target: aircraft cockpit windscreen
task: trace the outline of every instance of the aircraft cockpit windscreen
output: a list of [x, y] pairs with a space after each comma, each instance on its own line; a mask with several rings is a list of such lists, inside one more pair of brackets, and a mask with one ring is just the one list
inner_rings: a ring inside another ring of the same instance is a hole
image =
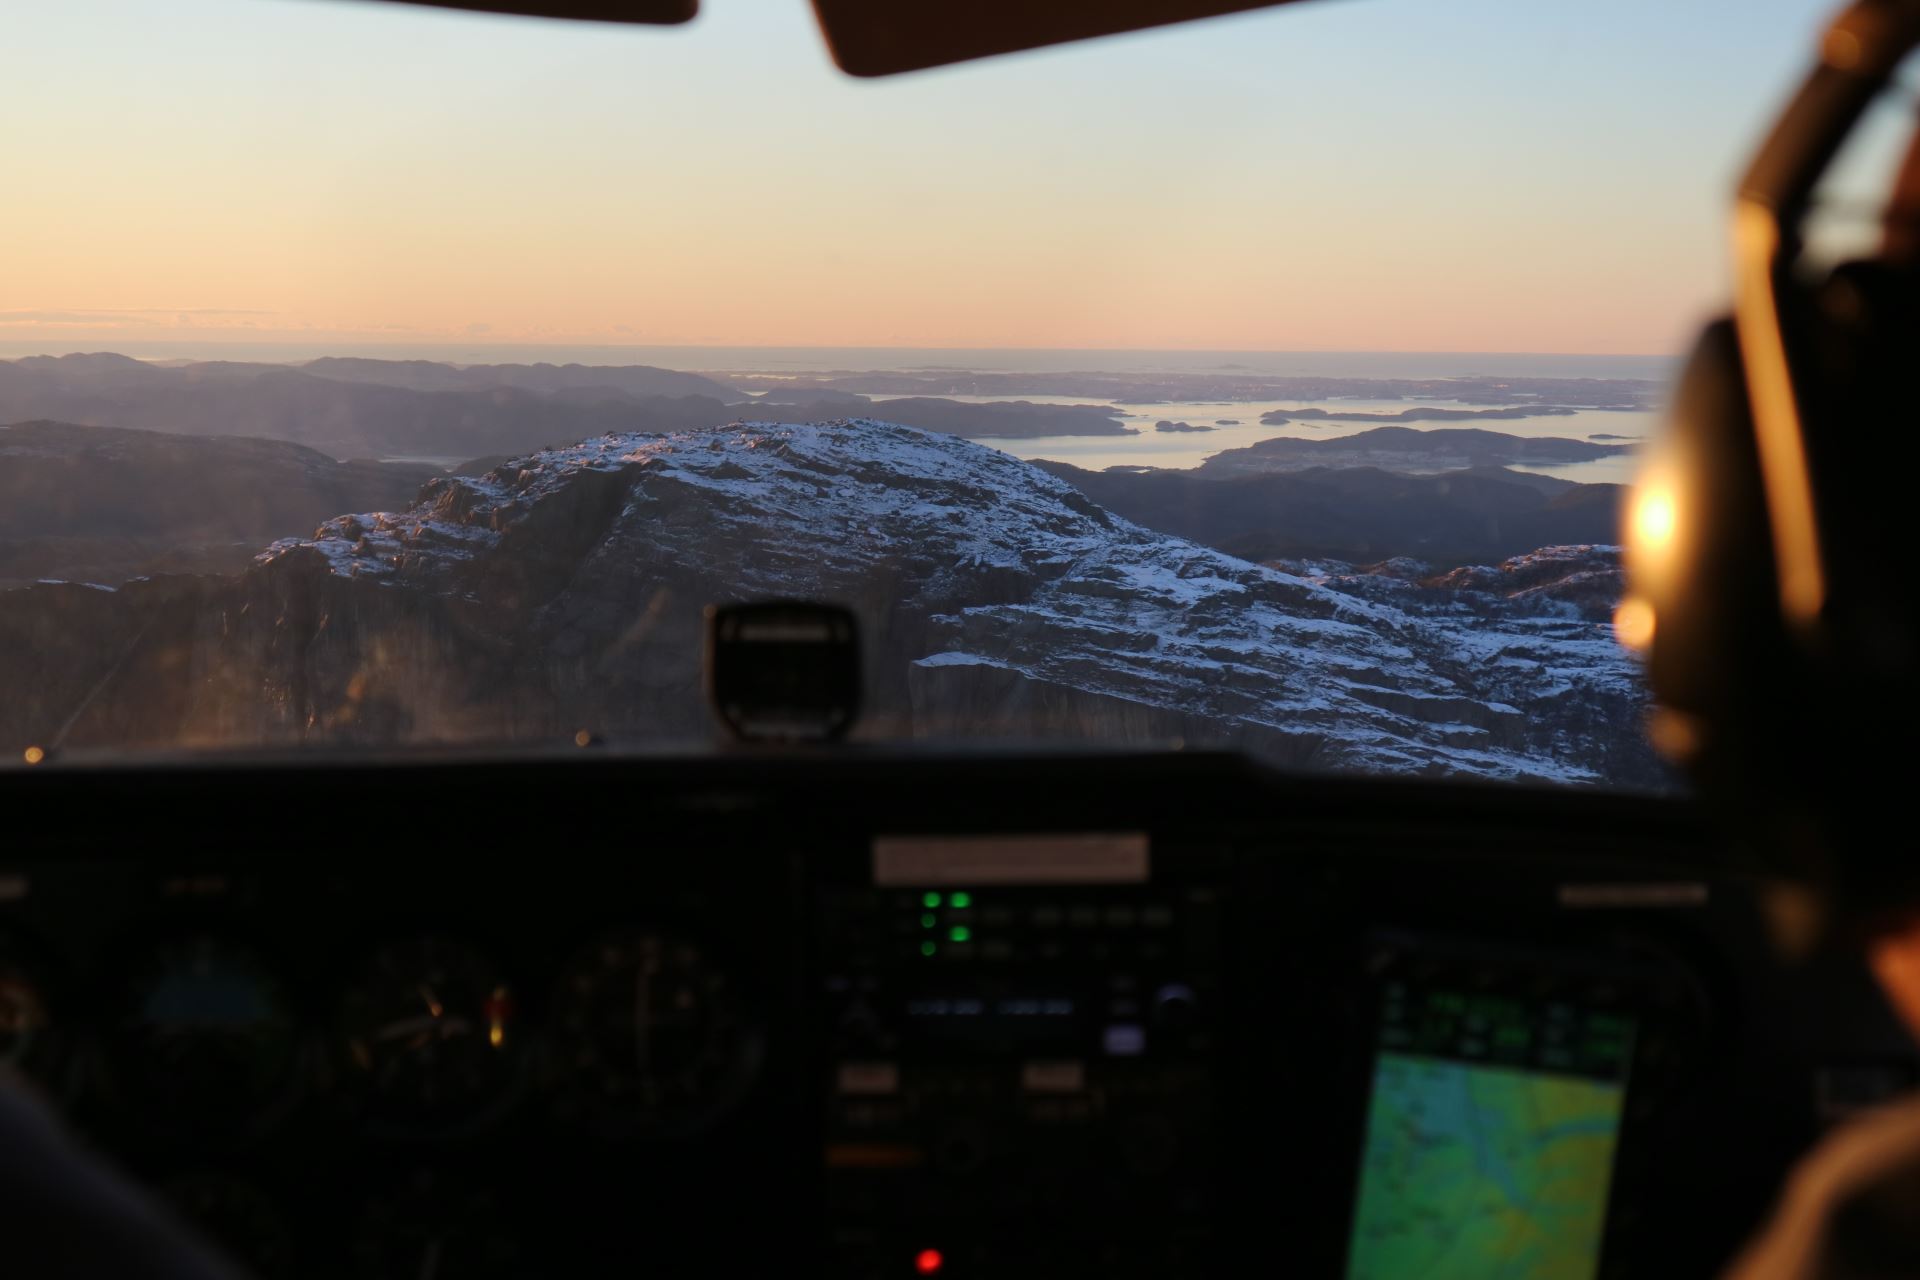
[[15, 16], [0, 61], [18, 116], [0, 143], [9, 192], [0, 270], [0, 742], [10, 759], [182, 748], [704, 743], [715, 734], [700, 674], [707, 605], [778, 598], [836, 601], [857, 616], [865, 673], [859, 738], [1230, 746], [1287, 767], [1668, 790], [1679, 785], [1645, 740], [1641, 670], [1622, 641], [1619, 507], [1687, 334], [1723, 301], [1725, 195], [1755, 129], [1798, 64], [1827, 3], [1540, 6], [1502, 0], [1296, 5], [872, 82], [833, 69], [801, 4], [717, 3], [686, 29], [628, 29], [350, 2], [83, 0]]

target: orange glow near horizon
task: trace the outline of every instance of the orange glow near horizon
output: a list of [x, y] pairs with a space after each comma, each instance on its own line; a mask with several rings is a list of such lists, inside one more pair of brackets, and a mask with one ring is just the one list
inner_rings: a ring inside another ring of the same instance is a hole
[[[378, 344], [431, 341], [777, 346], [1007, 347], [1262, 350], [1414, 350], [1645, 353], [1672, 344], [1629, 298], [1589, 295], [1577, 311], [1541, 312], [1535, 268], [1518, 258], [1496, 273], [1487, 246], [1466, 254], [1448, 229], [1298, 221], [1285, 242], [1254, 256], [1262, 231], [1241, 214], [1230, 230], [1170, 211], [1151, 217], [1052, 199], [1014, 216], [964, 200], [849, 212], [787, 211], [772, 225], [743, 222], [738, 210], [755, 207], [733, 179], [721, 176], [679, 205], [649, 204], [639, 193], [599, 190], [599, 206], [548, 225], [470, 182], [468, 213], [429, 197], [383, 205], [375, 191], [336, 190], [324, 208], [284, 201], [208, 212], [195, 196], [144, 202], [137, 227], [72, 226], [61, 210], [15, 212], [17, 229], [39, 246], [30, 259], [7, 262], [0, 334], [110, 342], [116, 336], [239, 341], [296, 337]], [[292, 176], [254, 170], [256, 180], [293, 186]], [[1693, 318], [1678, 298], [1662, 310]]]
[[[801, 5], [718, 4], [684, 33], [569, 26], [384, 6], [260, 0], [76, 0], [14, 25], [7, 69], [16, 100], [47, 104], [0, 142], [11, 191], [0, 257], [0, 343], [110, 350], [116, 341], [682, 345], [1666, 353], [1720, 294], [1716, 183], [1699, 158], [1733, 151], [1719, 135], [1688, 142], [1672, 85], [1648, 72], [1572, 85], [1552, 26], [1528, 50], [1490, 46], [1473, 20], [1433, 19], [1405, 0], [1380, 0], [1387, 12], [1309, 5], [878, 83], [854, 82], [829, 69]], [[1426, 92], [1435, 56], [1456, 58], [1446, 95]]]

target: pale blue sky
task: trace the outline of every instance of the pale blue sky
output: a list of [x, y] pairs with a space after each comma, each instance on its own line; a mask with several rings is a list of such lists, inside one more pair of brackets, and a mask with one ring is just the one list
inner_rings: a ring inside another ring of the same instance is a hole
[[1328, 0], [875, 82], [835, 72], [799, 0], [712, 0], [694, 25], [664, 30], [562, 25], [333, 0], [68, 0], [12, 17], [0, 65], [13, 105], [0, 150], [14, 208], [0, 258], [0, 337], [80, 340], [138, 331], [326, 334], [378, 341], [473, 333], [554, 341], [1656, 352], [1672, 349], [1724, 291], [1722, 213], [1738, 162], [1804, 62], [1828, 5], [1801, 0], [1625, 0], [1581, 5], [1502, 0]]

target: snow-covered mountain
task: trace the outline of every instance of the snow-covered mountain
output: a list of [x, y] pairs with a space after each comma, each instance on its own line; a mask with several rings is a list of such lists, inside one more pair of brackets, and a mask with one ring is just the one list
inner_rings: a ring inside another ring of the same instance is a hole
[[[376, 741], [562, 736], [584, 727], [618, 738], [681, 738], [709, 733], [699, 682], [701, 608], [713, 600], [809, 596], [846, 602], [862, 615], [869, 673], [867, 729], [878, 736], [1062, 737], [1109, 744], [1244, 745], [1287, 765], [1655, 786], [1665, 779], [1641, 737], [1639, 675], [1591, 600], [1556, 597], [1539, 565], [1492, 567], [1457, 583], [1324, 566], [1310, 575], [1255, 565], [1119, 519], [1043, 469], [965, 440], [878, 421], [740, 425], [669, 435], [613, 435], [525, 457], [482, 476], [433, 479], [407, 511], [336, 517], [310, 538], [275, 542], [248, 573], [185, 607], [157, 607], [171, 667], [122, 656], [69, 733], [124, 742], [130, 722], [161, 741]], [[1606, 549], [1537, 552], [1581, 575], [1607, 572]]]

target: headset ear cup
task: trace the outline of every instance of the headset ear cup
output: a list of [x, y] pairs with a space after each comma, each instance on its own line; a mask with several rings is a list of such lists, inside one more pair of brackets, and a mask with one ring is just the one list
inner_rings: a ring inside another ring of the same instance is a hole
[[1839, 280], [1876, 306], [1840, 310], [1860, 322], [1840, 325], [1818, 295], [1794, 312], [1821, 528], [1832, 588], [1822, 626], [1811, 634], [1790, 633], [1781, 612], [1769, 517], [1737, 340], [1731, 321], [1716, 322], [1703, 333], [1681, 379], [1663, 434], [1644, 466], [1671, 498], [1673, 533], [1660, 557], [1633, 551], [1633, 590], [1655, 613], [1646, 667], [1656, 706], [1655, 741], [1684, 764], [1700, 798], [1719, 811], [1765, 868], [1813, 889], [1832, 918], [1857, 929], [1920, 897], [1920, 864], [1906, 839], [1886, 836], [1910, 823], [1911, 751], [1903, 743], [1920, 717], [1920, 685], [1913, 665], [1920, 646], [1914, 599], [1899, 558], [1908, 536], [1908, 473], [1885, 456], [1907, 442], [1909, 353], [1920, 351], [1920, 280], [1851, 268]]
[[1743, 791], [1781, 767], [1780, 734], [1797, 717], [1792, 706], [1791, 664], [1797, 660], [1781, 619], [1769, 523], [1739, 347], [1731, 320], [1710, 324], [1697, 343], [1677, 389], [1664, 434], [1647, 462], [1671, 497], [1671, 532], [1659, 564], [1635, 564], [1635, 591], [1653, 607], [1655, 622], [1647, 670], [1656, 701], [1655, 742], [1690, 768], [1699, 784], [1711, 788], [1721, 776], [1737, 780]]

